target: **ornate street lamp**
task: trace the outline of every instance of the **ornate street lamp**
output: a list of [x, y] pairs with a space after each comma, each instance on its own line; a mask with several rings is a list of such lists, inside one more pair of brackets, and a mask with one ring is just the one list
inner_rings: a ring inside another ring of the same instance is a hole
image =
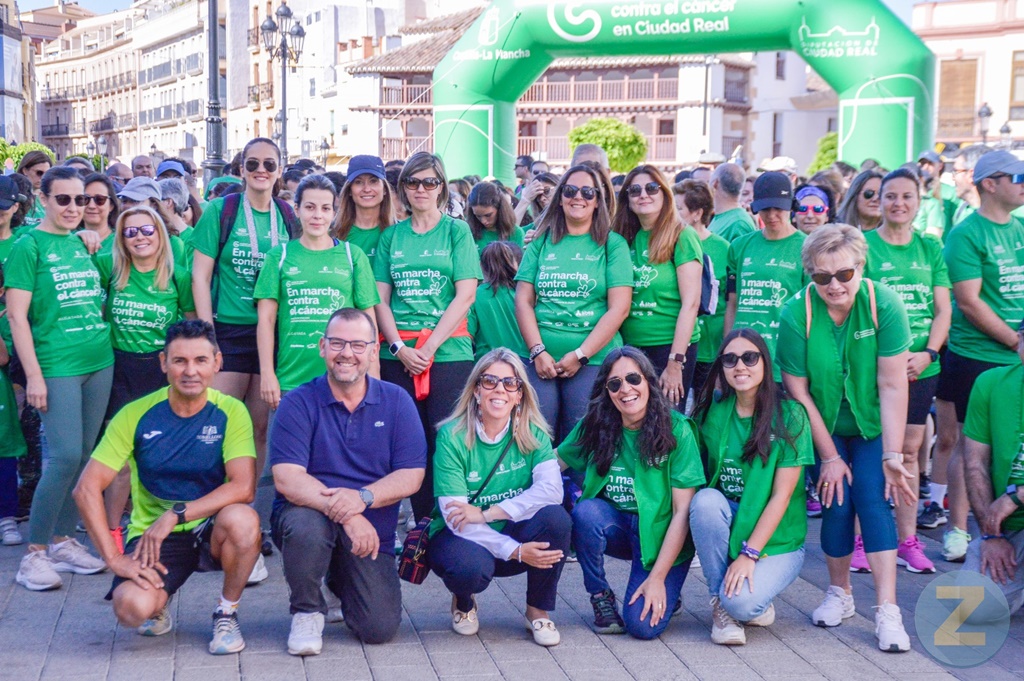
[[321, 165], [326, 168], [327, 163], [328, 153], [330, 146], [325, 137], [319, 146], [321, 154]]
[[272, 60], [277, 59], [281, 61], [281, 152], [285, 165], [288, 161], [287, 142], [287, 67], [290, 62], [293, 66], [298, 61], [302, 51], [305, 35], [305, 31], [286, 3], [282, 3], [275, 12], [277, 22], [269, 15], [260, 26], [265, 49]]
[[[225, 148], [224, 139], [224, 121], [221, 115], [220, 90], [218, 1], [214, 0], [207, 0], [207, 13], [206, 23], [207, 43], [208, 110], [206, 120], [206, 158], [201, 164], [204, 170], [203, 185], [208, 186], [211, 181], [222, 174], [227, 163], [224, 157]], [[155, 155], [156, 149], [155, 143], [151, 149]]]
[[1012, 148], [1012, 130], [1007, 120], [999, 130], [1001, 138], [1001, 146], [1008, 150]]
[[108, 141], [104, 135], [100, 135], [97, 141], [97, 147], [100, 157], [100, 173], [105, 171], [106, 156], [108, 149]]
[[983, 103], [977, 114], [979, 122], [979, 130], [983, 144], [987, 144], [987, 135], [989, 130], [990, 122], [993, 113], [987, 103]]

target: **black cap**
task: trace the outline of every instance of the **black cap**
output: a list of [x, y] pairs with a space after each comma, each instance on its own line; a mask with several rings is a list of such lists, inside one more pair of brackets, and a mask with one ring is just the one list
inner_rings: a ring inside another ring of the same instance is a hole
[[792, 186], [789, 179], [783, 172], [765, 172], [756, 179], [754, 185], [754, 197], [751, 207], [754, 213], [770, 208], [775, 208], [787, 211], [793, 210], [794, 203]]
[[8, 176], [0, 176], [0, 210], [7, 210], [20, 201], [25, 201], [26, 197], [21, 193], [17, 184], [13, 179]]

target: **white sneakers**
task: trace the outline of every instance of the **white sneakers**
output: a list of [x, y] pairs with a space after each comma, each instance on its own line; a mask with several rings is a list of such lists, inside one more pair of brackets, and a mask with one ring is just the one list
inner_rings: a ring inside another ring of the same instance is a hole
[[64, 582], [58, 573], [63, 572], [87, 575], [101, 572], [107, 568], [103, 560], [93, 555], [80, 543], [73, 538], [57, 544], [50, 544], [48, 551], [29, 551], [22, 559], [15, 581], [30, 590], [41, 591], [60, 588]]
[[451, 607], [452, 619], [452, 629], [460, 635], [469, 636], [475, 635], [479, 630], [478, 609], [475, 597], [473, 597], [473, 606], [470, 611], [466, 612], [461, 611], [456, 607], [457, 599], [453, 594]]
[[29, 590], [38, 591], [57, 589], [61, 587], [63, 583], [59, 574], [54, 570], [53, 563], [45, 551], [29, 551], [22, 559], [16, 577], [16, 582]]
[[170, 599], [162, 610], [153, 617], [147, 620], [137, 628], [137, 633], [142, 636], [152, 637], [159, 636], [169, 633], [173, 628], [173, 619], [169, 609], [170, 603]]
[[322, 637], [325, 620], [324, 615], [318, 611], [313, 613], [295, 613], [292, 618], [290, 633], [288, 639], [288, 652], [292, 655], [300, 656], [317, 655], [321, 653], [322, 647]]
[[13, 517], [0, 518], [0, 540], [4, 546], [18, 545], [24, 542], [23, 537], [19, 531], [17, 520]]
[[886, 652], [907, 652], [910, 648], [910, 640], [903, 626], [901, 613], [899, 607], [887, 601], [879, 606], [875, 606], [875, 632], [879, 649]]
[[815, 625], [821, 627], [833, 627], [841, 625], [843, 620], [855, 615], [855, 606], [853, 596], [848, 594], [842, 587], [831, 585], [826, 592], [825, 598], [821, 605], [813, 611], [811, 618]]
[[553, 621], [547, 618], [540, 618], [530, 621], [528, 619], [528, 625], [533, 635], [534, 641], [539, 645], [546, 647], [554, 646], [560, 644], [560, 634]]
[[53, 569], [57, 572], [66, 572], [86, 575], [99, 573], [107, 569], [104, 561], [90, 553], [83, 544], [72, 538], [57, 544], [50, 544], [48, 553], [53, 565]]
[[711, 638], [714, 643], [720, 645], [746, 645], [746, 637], [743, 625], [732, 617], [728, 613], [722, 606], [717, 596], [711, 599], [712, 611], [712, 625]]
[[746, 622], [747, 626], [764, 627], [771, 626], [775, 621], [776, 614], [775, 613], [774, 603], [770, 603], [767, 609], [760, 615]]
[[246, 586], [250, 586], [261, 583], [269, 577], [269, 573], [267, 569], [263, 555], [260, 554], [249, 577], [247, 578]]

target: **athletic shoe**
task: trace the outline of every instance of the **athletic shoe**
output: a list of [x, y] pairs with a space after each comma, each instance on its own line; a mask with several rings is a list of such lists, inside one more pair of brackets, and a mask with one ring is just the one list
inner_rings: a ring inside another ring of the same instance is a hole
[[924, 545], [916, 535], [911, 535], [904, 540], [898, 547], [897, 556], [897, 564], [906, 567], [909, 572], [916, 573], [925, 573], [930, 574], [936, 571], [934, 564], [924, 555]]
[[173, 625], [173, 620], [169, 608], [170, 600], [168, 604], [158, 613], [153, 617], [147, 620], [137, 628], [137, 633], [142, 636], [152, 637], [164, 635], [172, 631]]
[[124, 551], [124, 541], [123, 528], [120, 526], [109, 530], [117, 548], [118, 552], [123, 555]]
[[855, 535], [855, 544], [851, 558], [850, 568], [850, 572], [859, 573], [871, 573], [871, 569], [867, 559], [862, 537], [861, 535]]
[[49, 555], [53, 563], [53, 569], [58, 572], [68, 572], [87, 575], [101, 572], [107, 569], [103, 560], [91, 554], [81, 543], [74, 539], [68, 539], [57, 544], [50, 544], [49, 549]]
[[905, 652], [910, 650], [910, 640], [904, 628], [899, 607], [889, 602], [886, 602], [879, 606], [875, 606], [875, 632], [879, 649], [886, 652]]
[[533, 635], [534, 642], [539, 645], [547, 647], [558, 645], [560, 641], [560, 634], [552, 620], [545, 618], [539, 618], [532, 621], [528, 621], [528, 625]]
[[806, 515], [810, 518], [816, 518], [822, 516], [822, 507], [819, 499], [817, 495], [813, 490], [809, 490], [806, 499]]
[[261, 555], [265, 557], [269, 557], [273, 555], [274, 551], [274, 546], [268, 531], [265, 530], [261, 532]]
[[764, 627], [770, 626], [774, 623], [776, 615], [775, 611], [774, 604], [770, 603], [767, 609], [760, 615], [746, 622], [747, 626]]
[[934, 529], [947, 523], [947, 518], [945, 513], [937, 502], [932, 501], [924, 506], [917, 519], [917, 529]]
[[595, 617], [594, 623], [596, 632], [602, 634], [620, 634], [625, 632], [624, 623], [616, 608], [616, 598], [614, 592], [610, 589], [605, 590], [591, 595], [590, 599]]
[[965, 530], [954, 527], [945, 533], [944, 532], [942, 553], [945, 560], [949, 562], [963, 562], [965, 558], [968, 546], [971, 540], [971, 536]]
[[919, 500], [926, 500], [930, 499], [930, 486], [931, 482], [930, 477], [925, 473], [923, 471], [920, 475], [919, 486]]
[[855, 616], [855, 606], [852, 594], [847, 594], [843, 588], [831, 585], [826, 592], [825, 598], [821, 605], [813, 611], [811, 618], [815, 625], [821, 627], [832, 627], [841, 625], [843, 620]]
[[213, 636], [209, 646], [210, 653], [216, 655], [230, 654], [239, 652], [245, 648], [245, 643], [240, 630], [237, 613], [224, 613], [218, 609], [213, 612]]
[[269, 573], [267, 569], [263, 555], [259, 555], [252, 571], [246, 582], [246, 586], [250, 586], [261, 583], [269, 577]]
[[324, 615], [318, 612], [311, 613], [295, 613], [292, 618], [291, 628], [288, 639], [288, 650], [289, 654], [298, 656], [319, 655], [322, 649], [322, 634], [325, 620]]
[[711, 638], [714, 643], [720, 645], [746, 645], [746, 640], [744, 626], [732, 617], [728, 613], [721, 605], [718, 597], [713, 597], [711, 601], [712, 609], [712, 623]]
[[44, 550], [30, 551], [22, 558], [16, 577], [16, 582], [33, 591], [42, 591], [60, 588], [62, 584], [62, 579], [53, 566], [53, 562]]
[[0, 520], [0, 536], [2, 536], [2, 544], [6, 546], [17, 545], [24, 543], [24, 539], [18, 528], [18, 523], [14, 517], [5, 517]]
[[463, 612], [456, 607], [457, 599], [453, 594], [451, 607], [452, 619], [452, 629], [460, 635], [469, 636], [475, 635], [479, 631], [478, 608], [475, 597], [472, 598], [473, 602], [472, 608], [467, 612]]

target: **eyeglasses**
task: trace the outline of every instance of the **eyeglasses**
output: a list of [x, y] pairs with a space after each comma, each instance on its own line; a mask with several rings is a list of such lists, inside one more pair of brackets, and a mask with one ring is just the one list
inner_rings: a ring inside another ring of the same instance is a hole
[[[261, 162], [259, 159], [254, 158], [250, 158], [245, 161], [244, 166], [247, 172], [255, 172], [260, 168]], [[262, 164], [263, 168], [269, 173], [273, 173], [277, 171], [278, 167], [277, 161], [270, 159], [263, 159]]]
[[722, 366], [726, 368], [734, 368], [740, 360], [747, 367], [754, 367], [760, 361], [762, 354], [758, 351], [748, 351], [738, 355], [735, 353], [725, 353], [720, 356]]
[[606, 382], [606, 389], [613, 394], [618, 393], [622, 387], [623, 380], [630, 385], [635, 387], [640, 385], [643, 380], [643, 376], [639, 373], [635, 372], [631, 372], [622, 377], [613, 377]]
[[567, 184], [562, 186], [562, 196], [567, 199], [573, 199], [579, 194], [584, 199], [588, 201], [593, 200], [597, 195], [597, 188], [589, 186], [579, 187]]
[[990, 175], [987, 179], [999, 180], [1005, 177], [1011, 178], [1010, 181], [1011, 184], [1024, 184], [1024, 174], [1014, 174], [1000, 173], [996, 174]]
[[363, 354], [369, 346], [373, 345], [375, 341], [367, 341], [355, 340], [351, 341], [339, 338], [325, 336], [324, 338], [329, 348], [333, 351], [340, 352], [344, 351], [346, 347], [350, 347], [353, 353], [357, 355]]
[[815, 284], [823, 286], [828, 285], [834, 278], [841, 283], [847, 283], [852, 279], [856, 272], [856, 268], [845, 268], [834, 273], [822, 272], [812, 273], [811, 278]]
[[827, 206], [821, 205], [808, 206], [804, 205], [799, 205], [796, 209], [796, 213], [807, 213], [812, 210], [816, 214], [822, 214], [826, 213], [828, 209]]
[[522, 380], [516, 376], [511, 376], [500, 378], [490, 374], [482, 374], [478, 380], [478, 385], [487, 390], [495, 390], [499, 384], [503, 385], [506, 391], [511, 392], [519, 392], [522, 388]]
[[403, 181], [406, 188], [413, 190], [418, 190], [421, 186], [429, 191], [435, 189], [441, 185], [442, 181], [438, 178], [434, 177], [422, 178], [418, 178], [408, 177]]
[[141, 234], [146, 237], [150, 237], [154, 235], [157, 229], [155, 225], [151, 224], [145, 225], [124, 227], [122, 231], [124, 238], [131, 239]]
[[518, 163], [516, 163], [514, 167], [517, 168], [523, 168], [528, 167], [526, 164]]
[[105, 205], [110, 198], [106, 195], [84, 195], [86, 199], [86, 206], [90, 201], [98, 207], [101, 207]]
[[872, 189], [868, 189], [863, 191], [861, 195], [865, 200], [869, 200], [875, 197], [878, 191]]
[[652, 181], [644, 185], [636, 184], [630, 185], [627, 189], [628, 196], [632, 198], [636, 198], [640, 196], [643, 191], [649, 196], [653, 196], [661, 192], [662, 188], [659, 183]]
[[85, 207], [89, 202], [90, 197], [87, 195], [75, 195], [75, 196], [64, 194], [53, 195], [53, 197], [58, 206], [62, 207], [66, 207], [70, 205], [73, 200], [77, 207]]

